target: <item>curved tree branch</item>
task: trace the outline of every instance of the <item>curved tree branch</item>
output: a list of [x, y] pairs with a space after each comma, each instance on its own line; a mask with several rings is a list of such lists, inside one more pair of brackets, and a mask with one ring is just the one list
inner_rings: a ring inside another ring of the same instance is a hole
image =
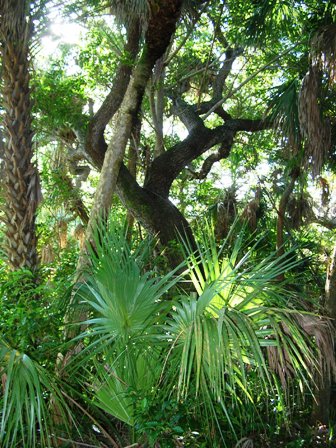
[[[176, 23], [180, 14], [182, 0], [174, 0], [167, 2], [161, 0], [157, 2], [151, 2], [151, 14], [146, 33], [144, 47], [140, 58], [133, 71], [132, 76], [121, 105], [115, 127], [113, 136], [106, 151], [100, 177], [93, 204], [86, 234], [86, 241], [91, 242], [93, 230], [99, 217], [106, 217], [112, 204], [113, 195], [115, 191], [120, 167], [124, 158], [127, 143], [131, 135], [132, 128], [140, 108], [147, 84], [156, 61], [164, 54], [170, 42], [172, 35], [175, 31]], [[85, 266], [85, 253], [83, 252], [80, 257], [77, 271], [80, 272], [83, 264]]]
[[221, 68], [218, 72], [217, 76], [215, 78], [213, 90], [213, 98], [217, 98], [217, 102], [221, 98], [225, 85], [226, 80], [230, 74], [233, 64], [237, 57], [243, 53], [243, 49], [239, 48], [235, 49], [230, 48], [226, 50], [225, 55], [226, 56]]
[[195, 172], [192, 172], [192, 176], [195, 178], [200, 180], [205, 179], [211, 170], [212, 166], [217, 162], [229, 156], [231, 146], [232, 145], [223, 143], [215, 154], [212, 154], [206, 158], [199, 173]]
[[155, 192], [163, 197], [168, 198], [171, 185], [181, 171], [195, 159], [219, 143], [226, 148], [226, 151], [230, 151], [234, 141], [234, 137], [237, 132], [242, 131], [254, 132], [269, 128], [271, 123], [263, 120], [235, 119], [230, 119], [225, 124], [213, 129], [206, 128], [202, 123], [198, 126], [193, 127], [187, 138], [154, 160], [148, 170], [144, 185], [147, 189]]
[[296, 47], [302, 43], [302, 41], [300, 41], [275, 57], [273, 59], [262, 66], [249, 76], [240, 84], [235, 88], [230, 91], [225, 97], [216, 102], [212, 108], [207, 112], [203, 118], [205, 119], [220, 106], [228, 99], [230, 98], [245, 85], [258, 75], [260, 73], [266, 69], [270, 66], [276, 61], [295, 49]]
[[130, 78], [133, 66], [132, 62], [135, 58], [139, 50], [140, 34], [140, 29], [139, 22], [135, 21], [129, 26], [127, 33], [127, 42], [123, 51], [131, 58], [127, 63], [122, 61], [117, 69], [112, 88], [100, 108], [91, 119], [88, 129], [88, 133], [86, 143], [86, 150], [89, 153], [95, 164], [102, 165], [107, 146], [104, 137], [104, 132], [107, 125], [119, 108], [124, 97]]

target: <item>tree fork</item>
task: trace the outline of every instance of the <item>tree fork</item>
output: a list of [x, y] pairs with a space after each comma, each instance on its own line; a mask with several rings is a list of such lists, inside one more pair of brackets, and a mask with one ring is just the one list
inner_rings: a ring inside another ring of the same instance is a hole
[[[147, 84], [156, 61], [163, 55], [175, 30], [182, 4], [182, 0], [173, 0], [169, 2], [165, 2], [162, 0], [157, 2], [151, 2], [151, 14], [146, 33], [144, 47], [140, 58], [133, 71], [132, 76], [121, 105], [119, 114], [115, 126], [115, 131], [106, 151], [99, 181], [87, 229], [86, 238], [87, 243], [91, 243], [93, 230], [101, 216], [107, 216], [111, 208], [113, 196], [115, 192], [120, 167], [124, 158], [127, 143], [131, 135], [133, 124], [140, 108]], [[85, 258], [85, 253], [83, 252], [80, 257], [77, 271], [78, 275], [86, 263]]]

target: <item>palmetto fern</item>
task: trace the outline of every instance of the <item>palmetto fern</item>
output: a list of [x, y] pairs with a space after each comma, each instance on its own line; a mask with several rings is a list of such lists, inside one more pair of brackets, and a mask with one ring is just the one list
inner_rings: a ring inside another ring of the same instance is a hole
[[[74, 359], [70, 366], [70, 370], [74, 368], [77, 376], [78, 368], [85, 365], [94, 358], [94, 366], [97, 372], [97, 378], [92, 385], [98, 405], [128, 424], [134, 424], [134, 418], [129, 391], [148, 392], [159, 380], [162, 365], [161, 326], [172, 306], [172, 302], [163, 300], [166, 294], [178, 281], [175, 270], [160, 278], [154, 271], [145, 269], [148, 262], [152, 247], [150, 240], [143, 241], [135, 248], [131, 247], [126, 239], [125, 232], [120, 227], [113, 225], [108, 233], [101, 226], [97, 231], [95, 237], [95, 248], [91, 250], [92, 271], [90, 280], [79, 288], [77, 295], [80, 307], [88, 306], [92, 315], [85, 323], [87, 329], [78, 338], [90, 338], [90, 344], [80, 355], [81, 360]], [[106, 362], [100, 365], [97, 361], [103, 353]]]
[[[293, 268], [297, 263], [289, 253], [277, 260], [272, 254], [259, 262], [252, 262], [253, 245], [242, 255], [244, 236], [240, 233], [230, 255], [225, 255], [225, 248], [217, 250], [214, 236], [209, 226], [197, 254], [193, 253], [188, 256], [189, 271], [196, 293], [176, 295], [174, 300], [167, 300], [165, 294], [178, 280], [172, 272], [160, 278], [154, 271], [145, 272], [145, 258], [141, 256], [144, 247], [132, 251], [122, 234], [115, 231], [98, 238], [95, 250], [91, 280], [78, 291], [79, 298], [91, 308], [92, 316], [86, 323], [87, 328], [80, 337], [90, 342], [82, 355], [86, 363], [93, 358], [95, 375], [92, 385], [95, 402], [107, 412], [131, 425], [136, 424], [135, 397], [151, 396], [158, 400], [175, 397], [176, 401], [188, 399], [192, 395], [199, 398], [199, 412], [212, 415], [215, 420], [227, 420], [234, 430], [231, 410], [240, 408], [247, 402], [254, 403], [257, 393], [281, 394], [275, 372], [268, 367], [267, 347], [272, 347], [283, 370], [296, 375], [298, 381], [309, 386], [312, 370], [317, 364], [313, 343], [299, 324], [297, 316], [306, 312], [295, 309], [299, 303], [284, 285], [276, 281], [279, 274]], [[250, 389], [249, 374], [256, 371], [261, 381], [256, 390]], [[77, 361], [74, 365], [84, 365]]]
[[[202, 402], [210, 407], [217, 403], [222, 407], [223, 414], [230, 420], [230, 407], [234, 402], [234, 407], [239, 408], [249, 401], [253, 403], [256, 397], [255, 391], [250, 389], [249, 372], [256, 372], [259, 378], [258, 391], [264, 390], [265, 396], [282, 395], [274, 370], [269, 367], [268, 359], [271, 355], [278, 361], [276, 374], [280, 374], [280, 381], [284, 387], [289, 379], [295, 376], [301, 386], [306, 385], [309, 389], [313, 379], [311, 374], [318, 366], [315, 350], [308, 334], [299, 323], [299, 316], [309, 316], [302, 308], [300, 301], [282, 284], [277, 281], [279, 274], [291, 270], [297, 263], [291, 253], [278, 259], [272, 254], [258, 262], [252, 260], [252, 255], [258, 242], [250, 245], [250, 249], [242, 253], [244, 246], [244, 233], [240, 232], [229, 255], [225, 255], [225, 245], [218, 250], [212, 230], [209, 226], [196, 253], [189, 254], [190, 274], [197, 293], [196, 297], [187, 297], [179, 301], [175, 312], [167, 322], [166, 331], [174, 346], [169, 355], [170, 368], [166, 370], [172, 388], [175, 383], [179, 397], [184, 398], [193, 390], [202, 398]], [[175, 372], [174, 376], [169, 376], [171, 372]]]

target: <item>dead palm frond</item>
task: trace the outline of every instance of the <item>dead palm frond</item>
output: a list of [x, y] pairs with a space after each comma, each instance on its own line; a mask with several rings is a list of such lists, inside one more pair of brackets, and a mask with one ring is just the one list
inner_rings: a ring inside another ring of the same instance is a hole
[[117, 21], [125, 25], [129, 24], [136, 20], [141, 24], [143, 29], [145, 29], [149, 19], [151, 12], [152, 2], [149, 0], [111, 0], [109, 3], [110, 10], [112, 14], [116, 17]]
[[319, 185], [321, 189], [321, 202], [324, 207], [329, 203], [330, 199], [330, 186], [328, 180], [320, 176], [317, 180]]
[[237, 206], [236, 187], [234, 186], [225, 191], [222, 197], [218, 202], [216, 206], [215, 217], [215, 234], [218, 241], [223, 239], [228, 235], [230, 228], [235, 220], [237, 213]]
[[320, 173], [331, 146], [331, 131], [329, 123], [323, 116], [320, 106], [320, 91], [321, 73], [317, 65], [310, 67], [309, 71], [306, 75], [303, 80], [299, 97], [299, 115], [300, 127], [302, 134], [306, 141], [305, 153], [306, 165], [311, 164], [312, 173], [314, 177]]
[[[293, 316], [297, 324], [297, 328], [300, 328], [305, 338], [314, 339], [316, 344], [318, 365], [315, 373], [315, 379], [320, 378], [319, 383], [330, 379], [336, 376], [336, 363], [334, 354], [335, 346], [335, 330], [329, 319], [320, 317], [313, 314], [303, 314], [298, 313]], [[273, 371], [277, 373], [283, 387], [285, 388], [289, 380], [294, 378], [296, 374], [295, 369], [285, 347], [274, 346], [267, 349], [269, 364]], [[282, 323], [282, 329], [290, 339], [293, 334], [295, 336], [292, 330]]]
[[247, 222], [249, 228], [252, 232], [256, 230], [257, 228], [257, 224], [258, 216], [260, 208], [261, 193], [261, 189], [257, 188], [254, 199], [250, 200], [245, 207], [241, 215], [242, 219]]
[[300, 193], [298, 196], [292, 195], [289, 199], [287, 206], [287, 212], [289, 216], [289, 223], [292, 228], [297, 229], [301, 227], [310, 218], [312, 218], [312, 199], [307, 195]]
[[43, 264], [47, 264], [52, 263], [55, 259], [55, 253], [52, 245], [51, 244], [47, 244], [43, 246], [41, 250], [41, 263]]
[[321, 28], [316, 32], [311, 41], [311, 53], [312, 65], [317, 66], [327, 74], [330, 84], [336, 83], [336, 24], [333, 23], [328, 25]]
[[323, 97], [321, 88], [323, 75], [326, 75], [330, 85], [335, 82], [336, 70], [336, 25], [332, 23], [319, 29], [313, 37], [310, 43], [310, 63], [309, 70], [303, 80], [299, 97], [299, 115], [300, 127], [302, 134], [306, 141], [305, 154], [306, 164], [312, 164], [312, 172], [313, 176], [317, 176], [320, 172], [332, 145], [330, 121], [324, 115], [321, 106], [321, 101]]
[[80, 224], [78, 225], [77, 225], [74, 231], [74, 235], [73, 233], [74, 238], [78, 241], [79, 245], [80, 248], [82, 249], [84, 245], [85, 241], [85, 226], [82, 225], [84, 224]]

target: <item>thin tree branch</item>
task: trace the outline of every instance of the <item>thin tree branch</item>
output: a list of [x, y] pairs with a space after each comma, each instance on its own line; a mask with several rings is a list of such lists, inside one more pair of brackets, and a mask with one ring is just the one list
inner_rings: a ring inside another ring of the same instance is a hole
[[217, 162], [229, 156], [231, 147], [230, 144], [223, 144], [215, 154], [211, 154], [211, 155], [207, 157], [203, 163], [201, 170], [198, 173], [193, 171], [189, 169], [189, 170], [192, 174], [193, 177], [200, 180], [205, 179], [211, 170], [213, 165]]
[[[87, 151], [96, 165], [102, 165], [102, 164], [107, 146], [104, 137], [104, 132], [107, 125], [119, 108], [124, 97], [129, 81], [132, 70], [132, 64], [130, 63], [121, 62], [115, 74], [113, 85], [109, 93], [105, 99], [102, 105], [90, 121], [86, 143], [86, 147]], [[127, 34], [127, 42], [125, 46], [125, 50], [130, 56], [134, 60], [139, 50], [140, 34], [140, 28], [139, 23], [133, 23], [129, 28]]]
[[230, 98], [244, 86], [257, 76], [259, 73], [263, 71], [270, 66], [276, 61], [280, 59], [288, 53], [295, 49], [299, 45], [304, 41], [300, 41], [275, 57], [270, 61], [257, 70], [248, 77], [238, 86], [229, 92], [225, 97], [220, 100], [207, 112], [203, 118], [204, 120], [213, 112], [227, 100]]
[[207, 5], [204, 5], [204, 6], [194, 18], [191, 23], [188, 31], [183, 39], [176, 49], [169, 55], [167, 57], [164, 62], [164, 66], [166, 67], [179, 52], [184, 46], [187, 41], [194, 30], [194, 27], [201, 16], [205, 10]]

